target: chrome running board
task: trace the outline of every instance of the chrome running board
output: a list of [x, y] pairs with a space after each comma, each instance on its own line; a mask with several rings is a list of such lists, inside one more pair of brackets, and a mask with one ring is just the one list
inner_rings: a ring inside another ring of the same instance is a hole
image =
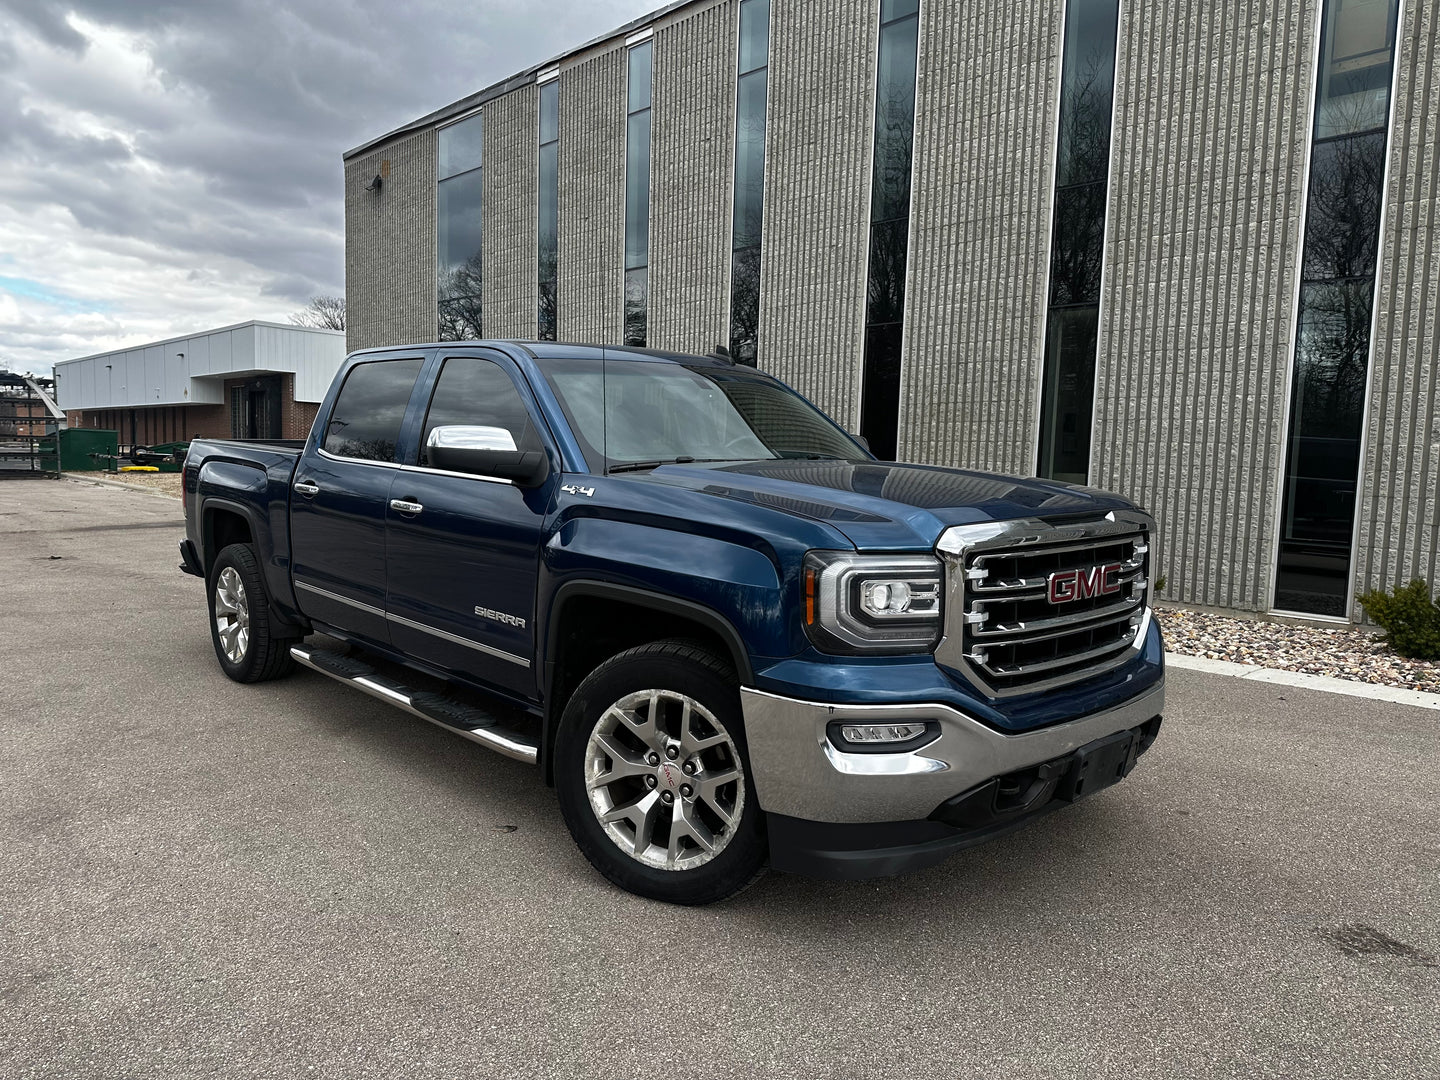
[[498, 718], [475, 706], [463, 703], [436, 693], [416, 691], [382, 674], [362, 660], [330, 651], [293, 645], [291, 655], [298, 663], [509, 758], [528, 764], [536, 764], [539, 748], [518, 733], [501, 726]]

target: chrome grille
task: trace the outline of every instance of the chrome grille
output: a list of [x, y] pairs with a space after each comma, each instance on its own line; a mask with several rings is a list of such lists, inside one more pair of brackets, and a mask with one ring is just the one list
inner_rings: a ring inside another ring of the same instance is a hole
[[[1094, 522], [1050, 523], [1033, 519], [953, 528], [936, 545], [947, 564], [946, 636], [936, 651], [937, 660], [971, 679], [994, 698], [1039, 691], [1088, 678], [1124, 663], [1143, 642], [1148, 620], [1151, 519], [1139, 512], [1114, 513]], [[1051, 578], [1069, 579], [1078, 597], [1057, 603], [1050, 600]]]

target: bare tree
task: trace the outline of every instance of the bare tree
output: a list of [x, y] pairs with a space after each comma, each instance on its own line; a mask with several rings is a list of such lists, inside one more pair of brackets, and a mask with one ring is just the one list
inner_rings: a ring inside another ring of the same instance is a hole
[[345, 297], [317, 295], [312, 297], [306, 307], [290, 316], [291, 323], [298, 326], [339, 330], [344, 330], [346, 325]]

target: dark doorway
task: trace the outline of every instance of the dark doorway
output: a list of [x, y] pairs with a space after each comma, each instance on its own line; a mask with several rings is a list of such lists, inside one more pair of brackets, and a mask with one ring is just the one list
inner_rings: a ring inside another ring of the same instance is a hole
[[277, 439], [282, 437], [281, 418], [282, 377], [278, 375], [257, 377], [232, 390], [232, 434], [234, 438], [255, 439]]

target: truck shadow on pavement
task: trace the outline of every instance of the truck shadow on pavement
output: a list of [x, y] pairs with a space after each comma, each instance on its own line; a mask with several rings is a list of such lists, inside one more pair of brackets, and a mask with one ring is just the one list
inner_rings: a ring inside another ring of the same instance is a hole
[[[769, 871], [741, 895], [706, 910], [741, 925], [767, 926], [794, 938], [824, 938], [831, 920], [853, 921], [860, 911], [882, 933], [914, 931], [917, 920], [949, 919], [959, 912], [972, 922], [989, 916], [1014, 918], [1018, 909], [1064, 907], [1105, 902], [1110, 880], [1131, 870], [1135, 852], [1161, 841], [1142, 795], [1119, 786], [988, 843], [956, 853], [938, 865], [907, 876], [863, 881], [825, 881]], [[426, 815], [467, 826], [518, 850], [515, 855], [532, 867], [546, 867], [579, 897], [602, 899], [620, 910], [668, 911], [682, 921], [695, 915], [619, 891], [593, 870], [574, 847], [551, 791], [534, 768], [502, 758], [435, 727], [304, 671], [280, 684], [306, 725], [352, 756], [360, 752], [393, 777], [415, 784], [414, 799], [427, 801]], [[486, 866], [475, 867], [475, 885], [483, 890]]]

